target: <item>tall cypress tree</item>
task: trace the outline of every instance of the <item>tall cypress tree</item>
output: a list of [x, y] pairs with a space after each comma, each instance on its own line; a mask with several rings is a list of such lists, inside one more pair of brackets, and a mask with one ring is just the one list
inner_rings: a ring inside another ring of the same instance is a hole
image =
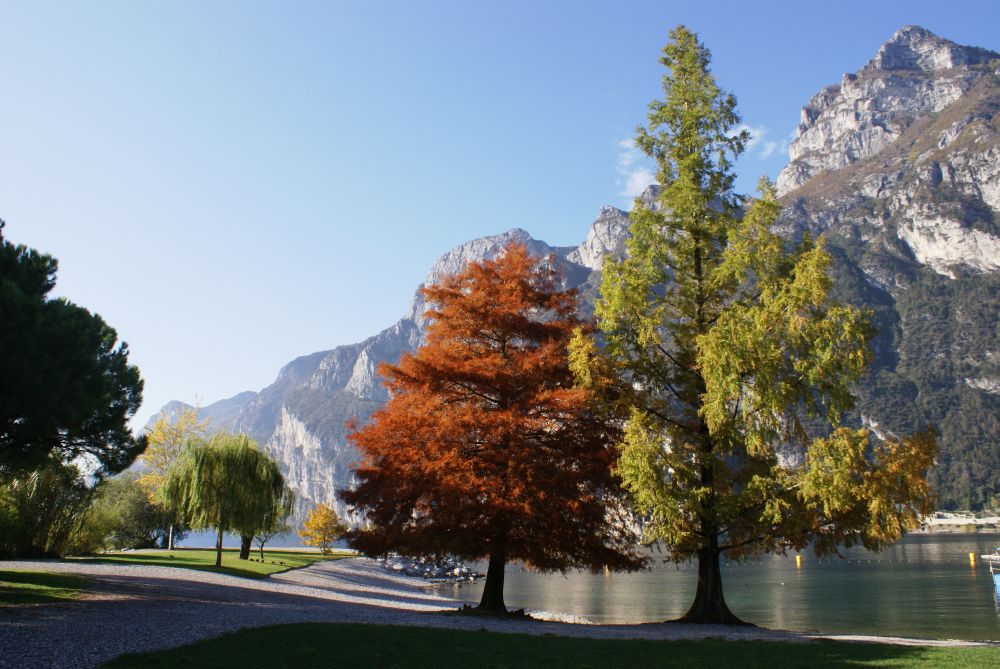
[[[647, 128], [638, 128], [637, 145], [658, 163], [659, 205], [649, 209], [637, 200], [625, 259], [604, 262], [601, 296], [595, 308], [606, 346], [577, 336], [572, 349], [578, 379], [607, 392], [627, 419], [618, 468], [636, 510], [645, 518], [644, 540], [664, 542], [675, 561], [698, 560], [698, 584], [694, 601], [683, 621], [711, 623], [739, 623], [724, 601], [719, 556], [739, 559], [761, 552], [779, 552], [812, 544], [821, 554], [858, 541], [874, 549], [896, 539], [932, 506], [925, 476], [935, 450], [931, 432], [892, 442], [873, 441], [867, 431], [839, 427], [841, 415], [853, 405], [850, 387], [867, 369], [871, 331], [865, 312], [829, 302], [828, 254], [808, 238], [791, 249], [773, 230], [779, 211], [773, 186], [762, 179], [759, 196], [744, 212], [733, 190], [733, 161], [744, 149], [750, 136], [740, 131], [735, 99], [719, 89], [709, 69], [710, 54], [683, 25], [674, 30], [662, 56], [664, 99], [650, 103]], [[828, 426], [816, 435], [806, 429], [819, 419]]]

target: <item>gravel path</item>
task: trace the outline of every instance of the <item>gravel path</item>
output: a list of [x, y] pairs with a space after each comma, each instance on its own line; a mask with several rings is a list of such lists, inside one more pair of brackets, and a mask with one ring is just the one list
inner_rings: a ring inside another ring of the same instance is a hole
[[[349, 622], [394, 624], [604, 638], [686, 639], [693, 638], [759, 639], [807, 642], [817, 636], [756, 628], [668, 624], [618, 625], [582, 625], [548, 621], [489, 619], [434, 614], [444, 609], [456, 609], [461, 603], [426, 590], [421, 579], [387, 573], [375, 561], [354, 558], [322, 563], [258, 580], [179, 568], [50, 561], [2, 562], [2, 569], [43, 571], [78, 574], [88, 579], [85, 598], [71, 602], [0, 607], [0, 667], [94, 667], [120, 654], [166, 648], [212, 637], [241, 628], [294, 622]], [[976, 645], [969, 642], [916, 640], [879, 637], [824, 637], [849, 640], [928, 645]]]

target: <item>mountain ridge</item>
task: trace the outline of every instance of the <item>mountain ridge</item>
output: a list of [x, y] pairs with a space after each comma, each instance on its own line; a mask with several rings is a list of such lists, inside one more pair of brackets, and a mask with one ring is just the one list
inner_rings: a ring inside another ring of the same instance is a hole
[[[784, 208], [779, 228], [790, 240], [807, 233], [824, 235], [834, 261], [836, 298], [871, 308], [880, 333], [874, 343], [876, 362], [850, 421], [871, 426], [886, 434], [903, 434], [935, 422], [942, 431], [942, 454], [934, 475], [945, 508], [1000, 502], [1000, 440], [1000, 419], [975, 421], [976, 413], [1000, 414], [1000, 333], [993, 305], [1000, 305], [1000, 108], [1000, 54], [980, 47], [962, 47], [914, 25], [898, 30], [862, 68], [816, 94], [802, 110], [802, 120], [777, 183]], [[402, 319], [366, 340], [297, 358], [283, 368], [274, 382], [246, 401], [231, 425], [259, 439], [279, 461], [300, 498], [298, 513], [315, 503], [333, 504], [345, 514], [333, 491], [351, 484], [350, 467], [358, 455], [347, 441], [347, 420], [363, 421], [389, 397], [376, 372], [379, 362], [393, 363], [420, 344], [426, 332], [425, 304], [418, 288]], [[628, 212], [604, 206], [577, 247], [553, 247], [517, 227], [506, 232], [465, 242], [443, 254], [432, 266], [422, 286], [460, 270], [469, 261], [494, 257], [509, 240], [524, 242], [535, 256], [554, 256], [568, 287], [579, 287], [588, 314], [600, 283], [600, 267], [606, 254], [622, 254], [628, 231]], [[655, 185], [639, 197], [648, 206], [657, 206]]]

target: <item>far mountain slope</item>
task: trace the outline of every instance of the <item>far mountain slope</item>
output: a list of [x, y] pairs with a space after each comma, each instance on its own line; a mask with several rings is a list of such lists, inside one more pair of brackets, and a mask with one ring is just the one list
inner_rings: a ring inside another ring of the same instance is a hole
[[[234, 431], [235, 423], [241, 412], [258, 394], [253, 391], [244, 391], [232, 397], [204, 406], [197, 406], [197, 417], [199, 421], [207, 421], [209, 429], [213, 431]], [[185, 409], [190, 410], [196, 407], [179, 401], [171, 401], [162, 407], [158, 413], [150, 418], [145, 427], [148, 429], [159, 418], [165, 416], [172, 419]]]

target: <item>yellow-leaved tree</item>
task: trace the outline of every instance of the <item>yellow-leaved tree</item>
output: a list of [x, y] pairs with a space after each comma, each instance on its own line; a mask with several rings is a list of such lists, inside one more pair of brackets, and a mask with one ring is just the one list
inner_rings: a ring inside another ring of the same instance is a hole
[[[204, 438], [207, 430], [208, 420], [198, 420], [199, 407], [183, 407], [174, 414], [162, 414], [158, 419], [146, 432], [149, 445], [137, 461], [144, 467], [144, 472], [139, 476], [138, 482], [153, 503], [162, 506], [156, 495], [163, 482], [170, 467], [177, 459], [186, 443], [194, 438]], [[168, 549], [173, 550], [174, 530], [178, 519], [174, 519], [168, 531]]]
[[302, 528], [298, 533], [304, 545], [318, 547], [323, 554], [329, 554], [334, 541], [346, 532], [349, 528], [339, 517], [334, 509], [324, 504], [319, 504], [310, 511], [305, 520]]

